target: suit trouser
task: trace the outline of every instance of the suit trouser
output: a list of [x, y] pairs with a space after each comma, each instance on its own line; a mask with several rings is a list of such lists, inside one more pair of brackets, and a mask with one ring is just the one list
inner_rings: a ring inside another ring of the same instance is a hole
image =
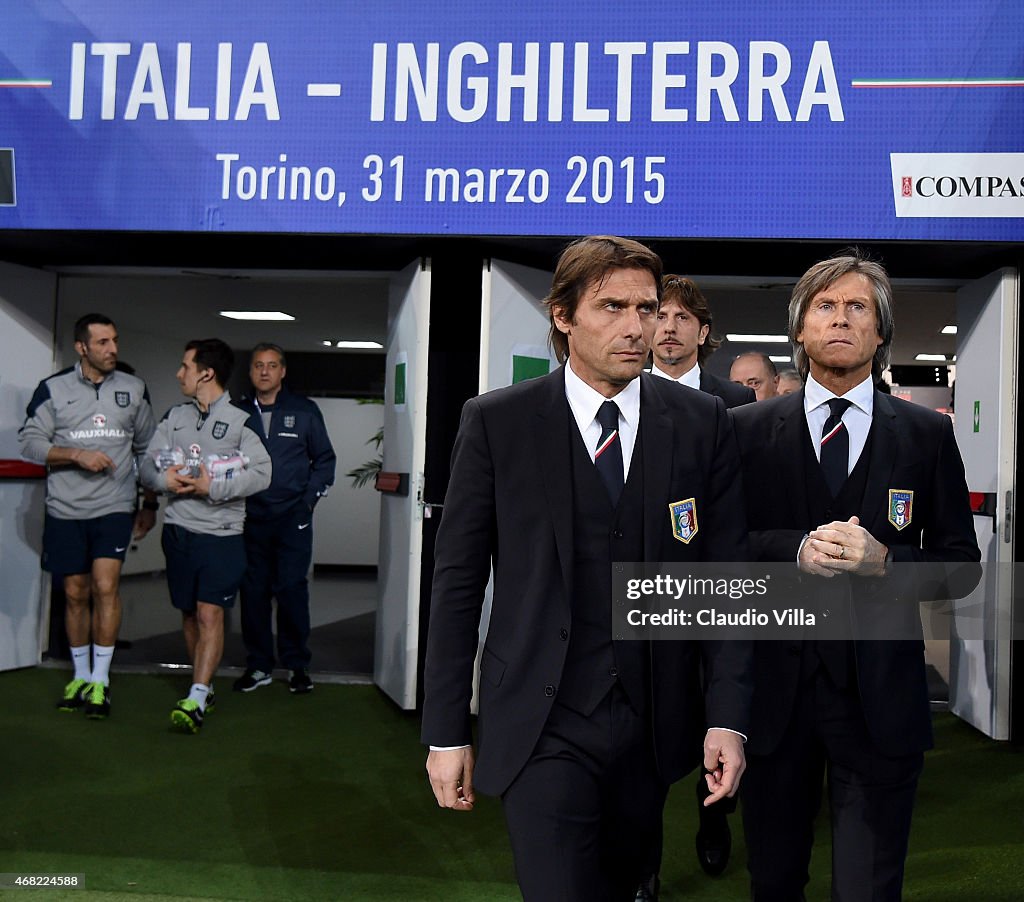
[[649, 721], [635, 713], [617, 684], [589, 717], [555, 703], [532, 756], [502, 798], [520, 888], [527, 902], [590, 902], [633, 899], [649, 851], [657, 833], [667, 788], [657, 773]]
[[311, 658], [308, 646], [310, 626], [308, 580], [307, 576], [312, 556], [312, 514], [303, 503], [280, 516], [269, 520], [247, 520], [243, 531], [249, 564], [240, 588], [242, 634], [248, 654], [246, 663], [250, 669], [271, 672], [275, 662], [272, 624], [272, 598], [277, 599], [277, 648], [279, 664], [289, 669], [307, 669]]
[[840, 690], [820, 668], [799, 687], [793, 717], [777, 748], [769, 755], [748, 755], [748, 767], [741, 786], [742, 812], [754, 902], [798, 902], [809, 879], [808, 869], [813, 839], [813, 822], [821, 804], [823, 775], [827, 772], [832, 838], [832, 902], [897, 902], [901, 897], [904, 867], [916, 787], [923, 763], [922, 753], [896, 757], [883, 755], [869, 738], [856, 686]]
[[[720, 829], [724, 821], [724, 828], [728, 830], [727, 817], [736, 811], [738, 796], [724, 798], [715, 803], [711, 807], [698, 811], [698, 832], [706, 822], [716, 821]], [[659, 822], [656, 838], [649, 853], [648, 864], [644, 867], [645, 877], [660, 873], [663, 857], [664, 831], [662, 818]], [[698, 804], [702, 803], [710, 794], [705, 777], [706, 771], [702, 764], [697, 770], [697, 778], [696, 785]], [[683, 805], [692, 805], [694, 796], [688, 791], [684, 796]]]

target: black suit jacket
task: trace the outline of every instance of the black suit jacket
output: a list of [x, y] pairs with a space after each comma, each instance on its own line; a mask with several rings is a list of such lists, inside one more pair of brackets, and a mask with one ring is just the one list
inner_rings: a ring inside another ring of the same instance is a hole
[[701, 391], [720, 397], [728, 409], [751, 403], [756, 402], [756, 395], [752, 388], [719, 377], [701, 368], [699, 386]]
[[[451, 478], [437, 539], [426, 661], [422, 737], [426, 744], [445, 746], [471, 742], [470, 699], [481, 609], [493, 559], [494, 583], [489, 627], [481, 662], [479, 705], [479, 746], [474, 784], [485, 793], [502, 794], [526, 762], [547, 719], [562, 675], [570, 632], [574, 545], [570, 438], [574, 429], [561, 371], [477, 397], [466, 403], [453, 454]], [[641, 377], [640, 445], [644, 482], [644, 560], [653, 561], [745, 560], [746, 550], [737, 446], [723, 403], [699, 392], [681, 391], [670, 382], [644, 373]], [[745, 733], [749, 715], [751, 649], [748, 643], [651, 642], [651, 715], [660, 776], [671, 783], [699, 763], [706, 722]], [[669, 503], [695, 497], [699, 532], [687, 546], [673, 538]], [[699, 689], [702, 668], [707, 691]]]
[[[873, 537], [890, 548], [895, 564], [980, 561], [963, 465], [948, 417], [875, 391], [866, 488], [859, 522]], [[810, 440], [804, 410], [804, 391], [732, 410], [742, 458], [751, 554], [754, 560], [795, 563], [803, 535], [822, 524], [810, 521], [805, 448]], [[921, 641], [855, 641], [854, 646], [857, 682], [865, 720], [874, 743], [886, 754], [912, 754], [931, 746], [931, 724]], [[777, 641], [755, 642], [755, 697], [749, 751], [765, 755], [774, 749], [790, 716], [798, 688], [800, 668], [799, 644]], [[852, 626], [887, 605], [891, 617], [894, 599], [910, 600], [895, 612], [897, 616], [913, 618], [919, 633], [920, 621], [916, 601], [936, 588], [933, 579], [919, 580], [922, 569], [897, 565], [886, 578], [848, 577]], [[912, 522], [900, 531], [888, 521], [890, 489], [914, 491]], [[971, 591], [980, 576], [980, 566], [959, 567], [958, 578], [943, 586], [953, 598]], [[797, 591], [811, 595], [835, 589], [822, 585], [848, 579], [840, 576], [832, 580], [801, 574]]]

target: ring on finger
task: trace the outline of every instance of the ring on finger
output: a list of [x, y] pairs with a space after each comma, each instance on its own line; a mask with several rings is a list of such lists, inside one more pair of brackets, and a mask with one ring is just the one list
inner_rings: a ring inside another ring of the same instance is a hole
[[840, 560], [844, 559], [845, 555], [845, 546], [841, 545], [839, 545], [839, 552], [838, 556]]

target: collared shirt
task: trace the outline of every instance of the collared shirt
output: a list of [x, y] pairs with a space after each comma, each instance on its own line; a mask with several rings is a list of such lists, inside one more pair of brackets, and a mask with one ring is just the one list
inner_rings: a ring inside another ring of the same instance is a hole
[[175, 451], [187, 465], [197, 467], [204, 462], [212, 476], [208, 497], [171, 493], [165, 511], [165, 523], [180, 526], [194, 533], [223, 536], [242, 534], [246, 509], [245, 498], [268, 487], [271, 481], [272, 469], [271, 458], [262, 440], [248, 423], [249, 413], [232, 403], [229, 393], [225, 391], [203, 411], [195, 399], [170, 408], [158, 425], [140, 465], [140, 476], [144, 486], [156, 492], [167, 492], [167, 459], [173, 459]]
[[613, 400], [619, 408], [619, 435], [624, 467], [624, 481], [628, 479], [630, 464], [639, 428], [640, 408], [640, 377], [631, 380], [617, 395], [610, 399], [606, 398], [580, 378], [572, 369], [571, 358], [565, 367], [565, 387], [567, 400], [592, 461], [603, 431], [596, 417], [598, 411], [605, 400]]
[[[873, 411], [874, 379], [870, 376], [842, 396], [853, 403], [843, 415], [843, 423], [849, 436], [849, 461], [848, 472], [852, 472], [865, 446], [871, 425]], [[820, 462], [820, 447], [823, 428], [830, 415], [828, 400], [838, 396], [815, 381], [809, 374], [805, 386], [804, 409], [808, 429], [817, 458]]]
[[700, 379], [701, 371], [699, 365], [695, 362], [692, 368], [678, 377], [673, 377], [658, 368], [657, 363], [653, 363], [651, 371], [653, 375], [672, 380], [678, 383], [700, 391]]
[[[571, 357], [565, 368], [565, 384], [566, 396], [580, 432], [592, 461], [603, 429], [596, 419], [597, 411], [606, 398], [586, 383], [571, 369]], [[638, 376], [613, 398], [619, 408], [619, 427], [625, 472], [624, 476], [628, 478], [629, 465], [639, 428], [640, 404], [640, 380]], [[468, 747], [464, 745], [454, 746], [431, 746], [430, 751], [449, 751]], [[739, 735], [744, 743], [748, 739], [745, 735], [729, 728], [710, 727]], [[696, 365], [693, 369], [699, 380], [699, 369]], [[659, 373], [662, 377], [669, 378], [663, 373]]]
[[45, 464], [51, 447], [78, 448], [103, 452], [113, 460], [114, 468], [95, 473], [72, 465], [52, 467], [48, 470], [46, 507], [49, 514], [60, 519], [76, 520], [134, 511], [136, 503], [136, 458], [143, 453], [156, 427], [145, 382], [133, 375], [114, 369], [96, 384], [86, 377], [79, 362], [39, 382], [27, 409], [25, 422], [18, 434], [22, 453], [26, 459]]

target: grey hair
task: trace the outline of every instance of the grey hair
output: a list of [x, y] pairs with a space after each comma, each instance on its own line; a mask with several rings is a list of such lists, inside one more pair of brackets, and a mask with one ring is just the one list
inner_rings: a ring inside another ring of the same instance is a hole
[[875, 352], [872, 362], [872, 377], [876, 382], [890, 363], [894, 328], [892, 288], [887, 274], [883, 266], [865, 256], [859, 249], [853, 248], [812, 265], [794, 287], [789, 306], [789, 338], [792, 345], [794, 363], [802, 380], [806, 380], [809, 370], [809, 360], [803, 345], [796, 337], [802, 331], [806, 311], [812, 299], [847, 274], [856, 273], [865, 276], [871, 284], [875, 306], [878, 334], [883, 340]]

